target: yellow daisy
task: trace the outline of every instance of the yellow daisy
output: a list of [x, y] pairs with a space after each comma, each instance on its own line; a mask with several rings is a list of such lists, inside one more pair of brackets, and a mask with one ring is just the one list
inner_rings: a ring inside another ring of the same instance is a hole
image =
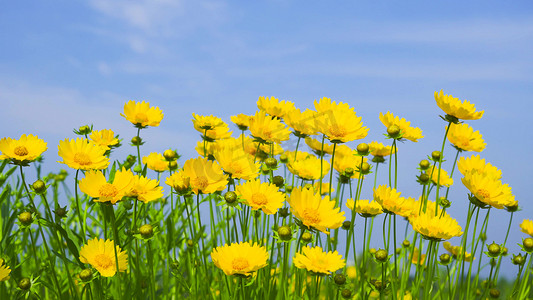
[[193, 117], [192, 121], [195, 129], [201, 133], [203, 134], [206, 130], [211, 130], [217, 127], [223, 127], [228, 125], [223, 121], [223, 120], [218, 117], [213, 116], [211, 115], [207, 116], [203, 116], [193, 113], [192, 114]]
[[246, 153], [244, 151], [241, 146], [236, 146], [236, 148], [225, 148], [220, 150], [216, 150], [213, 155], [222, 168], [226, 173], [231, 175], [232, 178], [240, 179], [249, 180], [256, 178], [259, 174], [260, 164], [259, 162], [254, 163], [254, 161], [252, 157]]
[[333, 152], [333, 145], [329, 144], [325, 141], [322, 147], [322, 142], [314, 138], [308, 137], [306, 138], [305, 139], [305, 143], [320, 157], [322, 153], [331, 155]]
[[[320, 193], [321, 190], [321, 195], [324, 195], [329, 194], [330, 184], [331, 183], [323, 182], [322, 181], [322, 186], [320, 186], [320, 181], [316, 181], [312, 186], [315, 192], [316, 193]], [[336, 190], [333, 188], [331, 188], [332, 193]]]
[[[333, 143], [343, 143], [360, 139], [366, 137], [368, 133], [368, 127], [363, 127], [362, 118], [357, 116], [355, 112], [350, 108], [347, 109], [343, 103], [335, 104], [335, 102], [331, 103], [331, 100], [327, 98], [323, 98], [317, 103], [315, 99], [315, 108], [317, 111], [317, 124], [318, 132], [324, 134], [329, 141]], [[328, 111], [321, 111], [327, 107]], [[326, 103], [321, 104], [322, 101]]]
[[[391, 154], [391, 152], [392, 146], [386, 146], [381, 143], [374, 141], [372, 141], [372, 142], [368, 144], [370, 153], [371, 154], [374, 156], [379, 156], [383, 157], [387, 156]], [[394, 152], [392, 153], [393, 155], [394, 153]]]
[[468, 173], [461, 179], [463, 183], [476, 199], [481, 202], [482, 205], [489, 205], [502, 210], [505, 206], [512, 206], [516, 203], [514, 195], [512, 193], [511, 189], [507, 184], [503, 184], [500, 180], [483, 174], [471, 172], [473, 173]]
[[118, 257], [118, 264], [119, 272], [123, 272], [126, 271], [128, 264], [128, 256], [126, 252], [121, 250], [117, 244], [116, 248], [117, 256], [115, 256], [114, 242], [111, 240], [106, 240], [95, 238], [91, 240], [88, 240], [86, 245], [82, 246], [79, 253], [80, 255], [80, 261], [83, 263], [87, 263], [94, 267], [103, 277], [111, 277], [115, 275], [117, 271], [117, 266], [116, 262]]
[[321, 163], [320, 159], [313, 155], [306, 157], [301, 157], [299, 153], [296, 161], [289, 160], [287, 166], [290, 172], [305, 180], [316, 180], [321, 178], [325, 175], [329, 173], [330, 165], [325, 159], [322, 163], [322, 174], [321, 171]]
[[283, 141], [289, 140], [290, 136], [290, 132], [288, 128], [278, 119], [274, 117], [267, 116], [264, 111], [258, 111], [250, 120], [250, 131], [253, 137], [264, 143], [280, 143]]
[[521, 231], [533, 237], [533, 221], [528, 219], [524, 219], [522, 223], [520, 225]]
[[479, 131], [474, 131], [472, 127], [465, 123], [457, 124], [451, 123], [447, 138], [456, 148], [465, 151], [471, 151], [480, 152], [484, 150], [486, 145]]
[[58, 150], [58, 155], [64, 159], [58, 162], [65, 164], [74, 169], [83, 170], [104, 169], [108, 167], [109, 163], [109, 158], [105, 154], [106, 149], [91, 143], [86, 139], [76, 138], [78, 139], [72, 140], [66, 139], [59, 142]]
[[[453, 180], [443, 168], [439, 171], [437, 167], [434, 167], [427, 170], [428, 174], [435, 185], [437, 185], [439, 181], [440, 181], [440, 187], [441, 186], [449, 187], [453, 184]], [[439, 179], [439, 173], [440, 173], [440, 180]]]
[[[361, 164], [367, 162], [367, 158], [359, 155], [356, 150], [354, 150], [345, 145], [339, 145], [335, 154], [334, 165], [334, 169], [338, 171], [340, 175], [352, 178], [358, 179], [360, 176], [360, 172]], [[347, 173], [349, 171], [353, 172], [349, 177]], [[364, 179], [364, 176], [360, 177]]]
[[373, 196], [375, 201], [380, 204], [384, 212], [391, 213], [406, 217], [410, 215], [413, 208], [414, 200], [415, 199], [409, 198], [400, 197], [401, 192], [397, 192], [395, 188], [388, 187], [385, 185], [381, 185], [376, 189], [375, 187]]
[[144, 156], [142, 159], [142, 163], [147, 165], [148, 169], [158, 172], [162, 172], [170, 170], [169, 169], [169, 163], [161, 153], [151, 152], [148, 156]]
[[1, 264], [0, 265], [0, 281], [5, 281], [9, 279], [10, 277], [11, 270], [9, 266], [4, 262]]
[[239, 275], [248, 276], [252, 273], [266, 266], [269, 256], [266, 248], [257, 244], [250, 244], [249, 241], [216, 247], [211, 253], [211, 258], [216, 267], [222, 270], [227, 275]]
[[312, 110], [307, 109], [301, 113], [300, 109], [294, 109], [291, 113], [287, 114], [283, 118], [286, 124], [294, 130], [294, 134], [299, 137], [304, 137], [310, 135], [316, 135], [317, 131], [315, 117], [316, 112]]
[[189, 191], [190, 185], [190, 178], [183, 173], [183, 171], [179, 171], [179, 172], [174, 173], [166, 179], [165, 183], [174, 189], [179, 195], [185, 194]]
[[480, 119], [483, 115], [485, 111], [476, 111], [475, 105], [466, 100], [462, 102], [457, 98], [455, 98], [451, 95], [444, 95], [442, 89], [438, 94], [435, 90], [434, 94], [437, 105], [447, 114], [457, 119], [468, 120], [475, 120]]
[[[379, 203], [375, 201], [365, 200], [360, 199], [359, 201], [358, 199], [355, 208], [355, 212], [360, 214], [361, 216], [366, 218], [371, 217], [373, 217], [379, 214], [383, 213], [383, 209]], [[346, 203], [346, 205], [349, 209], [353, 211], [354, 209], [354, 203], [355, 203], [353, 199], [348, 199]]]
[[260, 96], [257, 102], [257, 105], [260, 110], [271, 116], [274, 116], [280, 118], [284, 118], [288, 113], [292, 113], [293, 110], [295, 110], [294, 103], [290, 101], [284, 101], [286, 100], [279, 101], [278, 98], [272, 97], [266, 97]]
[[479, 155], [475, 155], [468, 158], [462, 157], [457, 161], [457, 165], [460, 172], [465, 176], [469, 173], [477, 173], [496, 179], [501, 179], [502, 174], [501, 170], [496, 167], [485, 161], [485, 159], [481, 159]]
[[127, 194], [127, 196], [134, 197], [143, 202], [146, 203], [157, 200], [163, 197], [163, 191], [161, 186], [159, 186], [159, 182], [154, 179], [150, 179], [143, 176], [138, 175], [134, 175], [131, 190]]
[[285, 199], [285, 195], [279, 191], [279, 188], [270, 183], [262, 183], [258, 180], [252, 180], [236, 186], [235, 191], [239, 197], [245, 201], [242, 201], [253, 209], [251, 210], [261, 210], [268, 215], [275, 214], [279, 208], [283, 207]]
[[457, 237], [463, 235], [462, 229], [459, 225], [458, 222], [446, 213], [442, 217], [439, 213], [436, 217], [434, 213], [425, 213], [419, 215], [415, 217], [409, 218], [409, 221], [413, 227], [414, 230], [421, 234], [424, 238], [438, 241], [443, 240], [447, 240], [453, 237]]
[[35, 136], [31, 134], [28, 135], [24, 134], [17, 140], [9, 138], [2, 138], [0, 141], [0, 160], [11, 160], [14, 164], [19, 165], [26, 165], [30, 162], [36, 160], [43, 152], [47, 150], [47, 143]]
[[409, 121], [407, 121], [403, 118], [399, 118], [398, 116], [394, 116], [390, 111], [385, 114], [380, 112], [379, 119], [387, 129], [388, 128], [394, 125], [398, 126], [400, 130], [400, 138], [404, 138], [409, 140], [415, 142], [424, 137], [420, 128], [416, 127], [411, 127]]
[[148, 126], [157, 127], [160, 123], [164, 116], [161, 109], [158, 107], [150, 107], [149, 102], [141, 101], [143, 102], [136, 102], [130, 99], [124, 106], [124, 114], [119, 114], [124, 117], [138, 128], [143, 128]]
[[107, 150], [108, 150], [114, 146], [118, 145], [119, 141], [115, 136], [114, 132], [112, 130], [106, 129], [102, 129], [104, 130], [99, 130], [91, 131], [93, 132], [89, 135], [89, 139], [95, 144]]
[[412, 264], [417, 264], [421, 266], [422, 266], [425, 264], [426, 254], [421, 254], [421, 252], [416, 246], [413, 251], [410, 255], [410, 260]]
[[195, 159], [190, 159], [185, 162], [183, 166], [183, 176], [190, 178], [190, 189], [196, 194], [202, 193], [205, 194], [209, 194], [217, 191], [221, 191], [225, 189], [228, 181], [226, 174], [225, 176], [219, 164], [215, 162], [207, 160], [206, 158], [197, 158]]
[[251, 117], [252, 116], [247, 115], [240, 113], [242, 114], [234, 115], [236, 116], [231, 116], [231, 120], [234, 124], [238, 125], [237, 126], [240, 130], [244, 130], [248, 129], [249, 125], [249, 121]]
[[322, 197], [311, 189], [301, 188], [297, 188], [292, 191], [290, 197], [286, 200], [290, 205], [290, 209], [294, 216], [301, 221], [301, 223], [309, 228], [313, 228], [328, 234], [327, 229], [336, 229], [340, 227], [345, 219], [344, 212], [340, 212], [340, 208], [335, 208], [335, 201], [331, 201], [328, 196]]
[[110, 202], [113, 204], [120, 200], [129, 193], [133, 186], [134, 180], [134, 176], [132, 172], [123, 168], [122, 170], [116, 172], [112, 183], [108, 183], [102, 172], [93, 170], [86, 173], [84, 178], [80, 180], [79, 187], [82, 192], [93, 198], [95, 202]]
[[458, 246], [454, 246], [449, 242], [447, 241], [443, 243], [443, 246], [455, 259], [462, 260], [464, 255], [464, 261], [469, 262], [473, 260], [474, 259], [471, 254], [463, 250], [462, 247]]
[[304, 246], [301, 251], [301, 253], [296, 253], [294, 259], [294, 264], [297, 268], [304, 269], [316, 274], [321, 275], [328, 275], [344, 267], [345, 265], [345, 259], [343, 259], [341, 254], [336, 251], [332, 252], [324, 252], [322, 248], [318, 246], [311, 248], [307, 246]]

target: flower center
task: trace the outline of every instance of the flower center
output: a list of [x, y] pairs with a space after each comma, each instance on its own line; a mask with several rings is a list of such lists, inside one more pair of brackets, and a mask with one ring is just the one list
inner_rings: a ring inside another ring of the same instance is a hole
[[24, 156], [28, 155], [29, 152], [28, 151], [26, 147], [24, 146], [18, 146], [14, 149], [14, 153], [18, 156]]
[[111, 257], [105, 254], [99, 254], [95, 256], [95, 264], [104, 269], [108, 269], [114, 265], [115, 263], [111, 258]]
[[75, 153], [73, 160], [80, 165], [88, 165], [92, 163], [92, 162], [89, 156], [85, 153], [77, 152], [79, 153]]
[[457, 143], [459, 148], [463, 149], [469, 146], [470, 144], [470, 139], [464, 137], [460, 137], [458, 138], [457, 139]]
[[332, 136], [339, 137], [345, 136], [346, 134], [346, 130], [344, 127], [340, 127], [338, 124], [334, 124], [329, 127], [329, 132], [330, 132]]
[[142, 112], [140, 112], [135, 115], [135, 119], [136, 123], [142, 123], [140, 124], [147, 122], [148, 120], [148, 118], [146, 114]]
[[252, 196], [252, 202], [258, 205], [265, 205], [268, 201], [268, 200], [264, 194], [258, 193], [254, 193]]
[[209, 184], [208, 180], [205, 176], [201, 176], [196, 178], [193, 180], [193, 185], [199, 189], [200, 190], [204, 190]]
[[483, 198], [484, 199], [488, 199], [490, 198], [490, 194], [487, 190], [483, 189], [478, 189], [477, 194], [477, 196], [479, 196]]
[[313, 225], [316, 224], [318, 224], [320, 221], [321, 220], [317, 210], [306, 208], [303, 213], [302, 216], [303, 220]]
[[232, 267], [234, 270], [241, 271], [245, 269], [249, 266], [249, 262], [248, 261], [246, 258], [239, 257], [232, 260]]
[[111, 198], [117, 195], [118, 193], [118, 189], [113, 185], [109, 183], [106, 183], [106, 184], [100, 187], [99, 192], [100, 196], [103, 197], [107, 198]]

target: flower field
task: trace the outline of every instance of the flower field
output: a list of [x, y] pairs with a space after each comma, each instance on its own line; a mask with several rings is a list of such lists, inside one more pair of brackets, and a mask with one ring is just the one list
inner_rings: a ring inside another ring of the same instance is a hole
[[[192, 114], [192, 126], [202, 137], [196, 148], [198, 157], [184, 158], [174, 148], [146, 154], [143, 139], [164, 120], [163, 110], [146, 102], [128, 101], [117, 115], [133, 125], [137, 133], [132, 139], [122, 139], [111, 129], [97, 129], [99, 124], [85, 125], [74, 130], [74, 135], [54, 144], [29, 133], [16, 138], [4, 137], [0, 141], [0, 299], [426, 299], [530, 299], [532, 281], [533, 221], [523, 214], [510, 186], [502, 181], [502, 171], [479, 155], [487, 146], [480, 132], [474, 130], [475, 122], [484, 115], [473, 103], [435, 91], [435, 127], [443, 127], [442, 140], [432, 153], [402, 153], [402, 143], [414, 143], [424, 138], [423, 130], [389, 111], [378, 114], [383, 127], [374, 129], [385, 134], [381, 141], [366, 141], [369, 129], [349, 104], [325, 98], [315, 100], [312, 108], [296, 108], [292, 102], [270, 97], [259, 97], [255, 115], [237, 114], [227, 123], [218, 117]], [[397, 180], [403, 175], [398, 168], [398, 159], [413, 155], [421, 157], [416, 180], [420, 187], [418, 193], [404, 196]], [[42, 158], [56, 147], [65, 170], [53, 174], [42, 169]], [[465, 222], [460, 222], [448, 210], [455, 200], [469, 203]], [[488, 225], [495, 223], [507, 229], [505, 238], [496, 242], [487, 238]], [[448, 199], [450, 189], [462, 184], [468, 191], [462, 199]], [[371, 182], [373, 199], [363, 199], [363, 182]], [[118, 158], [113, 150], [126, 147], [130, 155]], [[510, 253], [506, 247], [512, 243], [521, 245], [521, 252]], [[380, 248], [370, 247], [371, 236], [380, 240]], [[512, 279], [501, 275], [503, 269], [514, 270]], [[511, 227], [513, 218], [520, 218], [520, 228]], [[509, 232], [516, 232], [522, 240], [510, 240]], [[387, 174], [385, 182], [378, 181], [378, 171]], [[454, 182], [453, 177], [458, 171], [462, 182]]]

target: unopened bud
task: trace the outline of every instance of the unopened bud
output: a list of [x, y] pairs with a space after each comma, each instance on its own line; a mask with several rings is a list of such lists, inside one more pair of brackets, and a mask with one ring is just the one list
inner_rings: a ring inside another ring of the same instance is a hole
[[79, 273], [79, 277], [82, 281], [86, 282], [91, 280], [93, 275], [93, 272], [89, 269], [84, 269]]
[[380, 262], [386, 262], [388, 259], [388, 255], [387, 251], [383, 249], [379, 249], [374, 255], [375, 259]]
[[501, 249], [500, 245], [499, 245], [494, 242], [493, 243], [487, 246], [488, 250], [488, 252], [489, 256], [494, 257], [498, 257], [500, 254], [501, 253]]
[[265, 165], [270, 169], [275, 169], [277, 166], [277, 160], [274, 158], [270, 157], [265, 160]]
[[277, 230], [278, 235], [282, 241], [288, 241], [292, 239], [292, 231], [290, 227], [286, 225], [279, 227]]
[[134, 136], [131, 140], [131, 144], [135, 146], [143, 145], [142, 144], [142, 139], [138, 136]]
[[284, 178], [282, 176], [278, 175], [273, 177], [272, 182], [276, 187], [281, 188], [284, 184]]
[[23, 277], [18, 283], [18, 287], [22, 290], [26, 290], [30, 289], [32, 284], [30, 279], [26, 277]]
[[369, 147], [368, 144], [364, 143], [360, 143], [356, 148], [359, 155], [364, 156], [368, 155], [369, 151]]
[[288, 156], [285, 154], [281, 154], [279, 157], [281, 163], [285, 163], [284, 164], [288, 162]]
[[408, 240], [404, 240], [402, 244], [403, 247], [406, 248], [410, 246], [410, 241]]
[[342, 297], [346, 299], [350, 299], [352, 297], [352, 293], [351, 290], [347, 289], [343, 289], [341, 292]]
[[387, 128], [387, 133], [391, 138], [395, 139], [399, 137], [401, 132], [400, 127], [396, 125], [392, 125]]
[[310, 242], [311, 242], [313, 237], [311, 233], [307, 232], [304, 232], [301, 237], [301, 240], [306, 244]]
[[45, 182], [41, 180], [38, 180], [34, 182], [31, 187], [37, 194], [43, 194], [46, 190], [46, 186]]
[[342, 274], [336, 274], [334, 277], [334, 282], [338, 285], [340, 286], [341, 285], [345, 284], [346, 280], [346, 276]]
[[440, 151], [434, 151], [431, 153], [431, 157], [433, 160], [438, 162], [439, 161], [442, 159], [442, 155]]
[[79, 127], [78, 131], [80, 135], [86, 135], [92, 132], [91, 131], [91, 130], [89, 126], [85, 125], [80, 127]]
[[168, 149], [163, 152], [163, 154], [164, 158], [168, 161], [173, 161], [177, 159], [178, 155], [176, 151], [171, 149]]
[[351, 225], [351, 221], [344, 221], [342, 224], [342, 228], [346, 230], [350, 230], [352, 226]]
[[18, 216], [18, 218], [21, 224], [25, 226], [30, 226], [28, 225], [32, 224], [33, 220], [32, 214], [29, 212], [26, 211], [21, 213]]
[[523, 247], [526, 252], [531, 253], [533, 250], [533, 238], [525, 238], [527, 239], [523, 239]]
[[152, 225], [148, 224], [144, 224], [146, 225], [142, 225], [139, 229], [139, 232], [143, 238], [149, 238], [153, 236], [153, 229]]
[[441, 263], [441, 264], [446, 265], [448, 265], [450, 263], [451, 257], [449, 254], [445, 253], [446, 254], [441, 254], [439, 258]]
[[285, 217], [289, 216], [289, 211], [287, 207], [283, 207], [278, 210], [279, 215], [283, 218], [287, 218]]

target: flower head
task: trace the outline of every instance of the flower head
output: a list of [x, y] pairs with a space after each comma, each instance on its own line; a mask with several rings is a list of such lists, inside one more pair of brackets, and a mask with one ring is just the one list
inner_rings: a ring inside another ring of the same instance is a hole
[[438, 241], [443, 240], [447, 240], [453, 237], [457, 237], [463, 235], [462, 228], [458, 224], [457, 220], [454, 219], [446, 213], [437, 215], [436, 217], [434, 213], [425, 212], [427, 213], [420, 214], [415, 217], [409, 218], [409, 221], [413, 227], [413, 229], [419, 233], [427, 239], [437, 240]]
[[4, 262], [5, 263], [0, 264], [0, 281], [5, 281], [9, 279], [10, 277], [11, 270], [9, 266]]
[[72, 140], [66, 139], [59, 142], [58, 150], [58, 155], [64, 159], [59, 163], [63, 163], [74, 169], [83, 170], [106, 169], [109, 164], [109, 158], [105, 154], [106, 149], [91, 143], [86, 139], [76, 138], [78, 139]]
[[235, 147], [225, 147], [219, 150], [215, 150], [213, 154], [215, 158], [225, 172], [230, 175], [234, 178], [248, 180], [256, 178], [259, 174], [260, 163], [256, 162], [254, 163], [253, 157], [244, 152], [241, 145], [236, 144]]
[[507, 184], [503, 184], [500, 180], [493, 177], [478, 173], [471, 172], [467, 174], [461, 179], [463, 183], [476, 199], [481, 202], [482, 205], [489, 205], [502, 210], [505, 206], [512, 206], [516, 204], [515, 198], [510, 188]]
[[119, 144], [119, 140], [115, 136], [113, 131], [108, 129], [105, 129], [101, 130], [93, 130], [89, 136], [89, 139], [95, 144], [107, 150]]
[[533, 237], [533, 221], [528, 219], [524, 219], [522, 223], [520, 225], [521, 231]]
[[376, 189], [374, 189], [374, 194], [373, 196], [375, 201], [382, 206], [384, 212], [391, 213], [406, 217], [410, 215], [413, 208], [414, 199], [401, 197], [401, 192], [397, 192], [395, 188], [388, 187], [385, 185], [381, 185]]
[[[381, 143], [374, 141], [372, 141], [372, 142], [368, 144], [370, 153], [374, 156], [379, 156], [384, 157], [389, 155], [392, 153], [391, 152], [392, 146], [385, 146]], [[393, 151], [392, 154], [394, 154], [395, 150], [394, 152]]]
[[[360, 214], [361, 216], [366, 218], [371, 217], [373, 217], [379, 214], [383, 213], [382, 207], [381, 206], [378, 202], [374, 201], [367, 200], [363, 200], [359, 199], [361, 200], [357, 200], [355, 207], [355, 212]], [[354, 209], [354, 203], [355, 203], [353, 199], [348, 199], [346, 203], [346, 205], [349, 209], [353, 211]]]
[[449, 242], [447, 241], [443, 243], [443, 247], [456, 259], [463, 260], [467, 262], [469, 262], [473, 260], [472, 254], [465, 251], [464, 251], [462, 247], [458, 246], [454, 246]]
[[244, 130], [248, 129], [249, 125], [250, 115], [240, 114], [233, 116], [231, 116], [231, 120], [240, 130]]
[[319, 275], [328, 275], [344, 267], [345, 265], [345, 261], [342, 257], [337, 251], [331, 252], [324, 252], [322, 248], [318, 246], [311, 248], [306, 246], [302, 248], [301, 253], [296, 253], [294, 259], [294, 263], [297, 268], [304, 269]]
[[203, 116], [193, 113], [192, 114], [193, 118], [192, 121], [195, 129], [201, 133], [203, 133], [207, 130], [212, 130], [217, 127], [223, 127], [228, 125], [223, 121], [223, 120], [218, 117], [213, 116], [211, 115], [207, 116]]
[[362, 118], [357, 116], [354, 110], [347, 105], [341, 102], [337, 104], [330, 99], [324, 97], [318, 103], [315, 99], [315, 108], [317, 111], [317, 131], [323, 134], [333, 143], [343, 143], [360, 139], [366, 137], [368, 133], [368, 127], [363, 127]]
[[290, 138], [290, 132], [288, 128], [278, 119], [274, 117], [267, 116], [264, 111], [258, 111], [250, 120], [250, 131], [253, 137], [264, 143], [280, 143]]
[[336, 229], [340, 227], [345, 219], [344, 212], [340, 212], [340, 208], [335, 208], [335, 201], [331, 201], [328, 196], [322, 198], [319, 193], [315, 193], [313, 189], [299, 188], [295, 188], [287, 200], [290, 205], [290, 209], [294, 216], [305, 226], [327, 233], [327, 229]]
[[223, 174], [223, 172], [218, 163], [210, 161], [205, 158], [198, 158], [194, 159], [190, 159], [185, 162], [183, 166], [183, 176], [189, 178], [191, 190], [196, 194], [203, 193], [208, 194], [225, 189], [228, 181], [227, 176]]
[[160, 199], [163, 195], [163, 191], [161, 186], [159, 186], [159, 182], [154, 179], [150, 179], [143, 176], [138, 175], [134, 175], [131, 189], [126, 196], [135, 197], [140, 201], [146, 203]]
[[256, 271], [266, 266], [269, 255], [266, 248], [257, 244], [250, 244], [249, 241], [216, 247], [211, 253], [212, 262], [227, 275], [240, 275], [247, 276]]
[[480, 152], [484, 150], [486, 145], [479, 131], [474, 131], [472, 127], [465, 123], [457, 124], [451, 123], [447, 137], [450, 142], [458, 149], [465, 151], [471, 151]]
[[411, 127], [409, 121], [407, 121], [403, 118], [398, 117], [393, 115], [392, 113], [388, 112], [384, 114], [380, 112], [380, 116], [379, 117], [381, 121], [386, 128], [389, 128], [394, 125], [398, 126], [400, 130], [400, 137], [415, 142], [424, 137], [420, 128], [416, 127]]
[[312, 110], [307, 109], [301, 113], [300, 109], [295, 109], [290, 113], [285, 115], [283, 119], [287, 125], [293, 129], [296, 136], [303, 137], [310, 135], [316, 135], [317, 131], [315, 117], [316, 112]]
[[181, 172], [176, 172], [174, 173], [166, 179], [165, 183], [173, 188], [179, 195], [185, 194], [189, 191], [190, 185], [190, 179], [189, 177], [185, 175], [183, 171], [179, 171]]
[[88, 240], [86, 245], [82, 246], [80, 250], [80, 261], [83, 263], [87, 263], [94, 267], [103, 277], [111, 277], [115, 275], [117, 271], [117, 259], [118, 263], [119, 272], [123, 272], [127, 269], [128, 261], [127, 263], [128, 256], [126, 252], [121, 250], [117, 244], [116, 249], [117, 256], [115, 256], [114, 242], [111, 240], [106, 240], [95, 238], [91, 240]]
[[144, 128], [148, 126], [157, 127], [160, 123], [164, 116], [161, 109], [158, 107], [151, 107], [149, 103], [144, 101], [140, 102], [136, 102], [130, 99], [124, 106], [124, 114], [119, 114], [124, 117], [134, 125], [138, 128]]
[[434, 94], [437, 105], [447, 114], [457, 119], [468, 120], [473, 120], [480, 119], [483, 115], [485, 111], [476, 111], [475, 105], [466, 100], [462, 102], [457, 98], [455, 98], [451, 95], [444, 95], [442, 89], [438, 94], [435, 90]]
[[486, 159], [481, 159], [479, 155], [475, 155], [468, 158], [462, 157], [457, 161], [457, 165], [460, 172], [465, 176], [470, 173], [477, 173], [496, 179], [501, 179], [502, 174], [501, 170], [489, 163], [484, 160]]
[[322, 174], [321, 171], [321, 160], [313, 155], [306, 156], [304, 155], [300, 155], [299, 151], [296, 161], [289, 160], [287, 166], [290, 172], [298, 176], [303, 179], [308, 180], [314, 180], [319, 179], [328, 173], [330, 169], [330, 164], [326, 161], [322, 161]]
[[270, 183], [262, 183], [258, 180], [252, 180], [237, 186], [235, 190], [238, 196], [245, 201], [242, 201], [253, 209], [251, 210], [257, 210], [261, 209], [266, 215], [275, 214], [279, 208], [283, 207], [285, 199], [285, 195], [279, 191], [279, 188]]
[[[444, 169], [440, 169], [440, 173], [438, 169], [439, 168], [435, 167], [427, 170], [428, 174], [433, 182], [436, 186], [440, 181], [440, 186], [451, 187], [449, 186], [453, 185], [453, 180]], [[439, 174], [440, 174], [440, 178], [439, 179]]]
[[257, 102], [257, 105], [259, 109], [269, 115], [274, 117], [283, 118], [290, 112], [292, 113], [293, 110], [295, 110], [294, 103], [290, 101], [284, 101], [286, 100], [279, 101], [279, 99], [274, 97], [266, 97], [260, 96]]
[[144, 156], [142, 159], [143, 164], [147, 165], [148, 169], [158, 172], [163, 172], [169, 170], [169, 163], [161, 153], [151, 152], [148, 156]]
[[119, 201], [131, 191], [134, 181], [134, 176], [132, 172], [124, 168], [121, 170], [116, 172], [112, 183], [107, 182], [106, 178], [101, 171], [90, 171], [86, 173], [85, 178], [80, 180], [79, 187], [82, 192], [93, 198], [95, 202], [110, 202], [114, 204]]
[[9, 160], [13, 163], [19, 165], [26, 165], [31, 162], [37, 159], [43, 152], [47, 150], [47, 143], [35, 136], [31, 134], [28, 135], [24, 134], [17, 140], [9, 138], [2, 138], [0, 141], [0, 160]]
[[322, 156], [322, 154], [327, 154], [331, 155], [333, 152], [333, 145], [329, 144], [325, 142], [322, 145], [322, 142], [314, 138], [308, 137], [306, 139], [305, 137], [305, 142], [313, 151], [315, 153], [319, 156]]

